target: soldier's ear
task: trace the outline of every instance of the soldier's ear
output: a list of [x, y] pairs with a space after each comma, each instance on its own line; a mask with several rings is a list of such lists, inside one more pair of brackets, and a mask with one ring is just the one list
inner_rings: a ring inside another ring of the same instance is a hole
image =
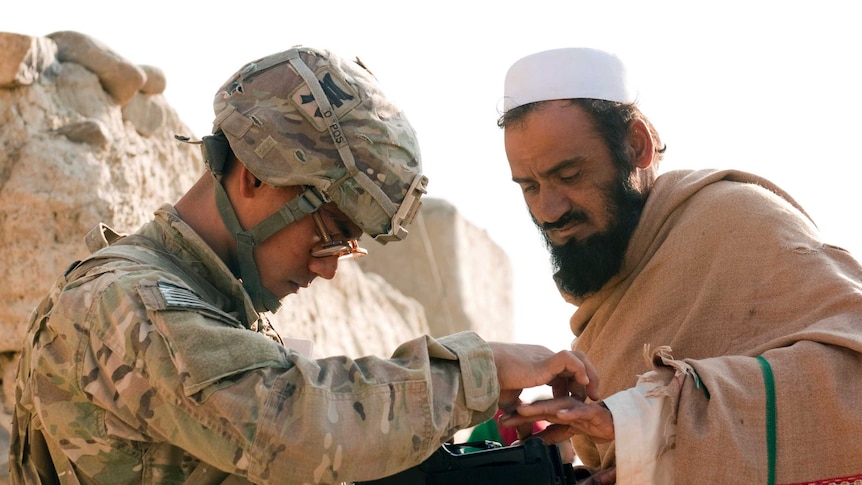
[[235, 179], [239, 185], [239, 192], [241, 197], [254, 197], [256, 190], [262, 186], [262, 182], [241, 163], [237, 163], [236, 166], [237, 175]]

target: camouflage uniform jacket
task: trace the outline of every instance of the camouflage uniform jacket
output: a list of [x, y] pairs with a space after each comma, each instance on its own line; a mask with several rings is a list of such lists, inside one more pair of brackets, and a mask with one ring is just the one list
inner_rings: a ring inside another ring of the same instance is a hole
[[[402, 344], [389, 360], [370, 357], [353, 360], [341, 356], [313, 361], [285, 348], [268, 335], [268, 324], [255, 312], [240, 283], [205, 243], [180, 219], [172, 206], [165, 206], [138, 233], [94, 254], [103, 258], [67, 272], [33, 314], [20, 361], [10, 458], [13, 483], [209, 483], [332, 483], [365, 480], [388, 475], [423, 461], [456, 431], [492, 417], [499, 391], [490, 347], [472, 332], [436, 339], [425, 337]], [[135, 256], [131, 258], [108, 256], [105, 252], [120, 249]]]

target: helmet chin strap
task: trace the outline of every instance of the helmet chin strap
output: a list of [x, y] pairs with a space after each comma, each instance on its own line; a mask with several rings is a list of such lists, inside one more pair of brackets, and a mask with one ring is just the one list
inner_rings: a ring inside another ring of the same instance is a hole
[[281, 307], [280, 299], [262, 285], [260, 273], [253, 254], [254, 248], [272, 235], [292, 223], [316, 211], [328, 201], [327, 197], [315, 188], [310, 186], [283, 206], [279, 210], [248, 230], [243, 230], [223, 186], [218, 177], [214, 175], [215, 195], [217, 209], [228, 231], [233, 234], [237, 244], [238, 261], [241, 281], [257, 312], [268, 311], [274, 313]]

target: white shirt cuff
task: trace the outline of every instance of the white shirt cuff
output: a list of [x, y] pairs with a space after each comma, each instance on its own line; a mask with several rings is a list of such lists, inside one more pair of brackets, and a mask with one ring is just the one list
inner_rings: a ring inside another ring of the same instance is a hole
[[615, 439], [617, 484], [664, 484], [673, 483], [673, 470], [671, 466], [676, 428], [669, 392], [678, 394], [678, 386], [673, 380], [668, 386], [661, 382], [655, 372], [651, 371], [641, 376], [636, 387], [618, 392], [603, 401], [613, 415]]

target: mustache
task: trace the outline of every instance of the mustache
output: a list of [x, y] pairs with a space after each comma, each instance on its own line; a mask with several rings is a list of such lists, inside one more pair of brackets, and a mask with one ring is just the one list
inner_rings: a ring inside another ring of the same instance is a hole
[[540, 224], [541, 229], [545, 231], [560, 229], [570, 224], [586, 222], [588, 219], [588, 215], [582, 211], [570, 211], [565, 214], [555, 221]]

